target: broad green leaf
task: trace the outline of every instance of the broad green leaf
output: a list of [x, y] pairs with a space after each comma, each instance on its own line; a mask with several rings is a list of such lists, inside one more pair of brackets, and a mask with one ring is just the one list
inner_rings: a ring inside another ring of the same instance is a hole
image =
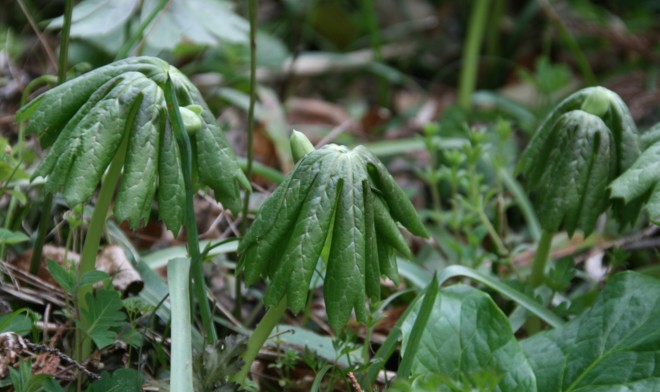
[[[537, 382], [531, 367], [511, 330], [508, 320], [487, 294], [464, 285], [457, 285], [442, 290], [438, 293], [430, 318], [422, 334], [420, 347], [412, 363], [412, 375], [437, 374], [447, 376], [464, 390], [469, 390], [481, 376], [493, 377], [496, 382], [495, 391], [536, 391]], [[404, 350], [411, 333], [419, 308], [412, 311], [402, 325]]]
[[[140, 3], [140, 0], [88, 0], [80, 3], [73, 8], [72, 13], [72, 22], [70, 34], [75, 37], [86, 37], [92, 35], [104, 35], [109, 33], [124, 26]], [[47, 28], [61, 28], [63, 23], [63, 17], [59, 17], [52, 20]]]
[[660, 307], [658, 303], [660, 296], [660, 281], [634, 272], [625, 272], [618, 275], [608, 282], [591, 308], [561, 328], [538, 334], [525, 340], [521, 344], [536, 375], [539, 392], [570, 391], [656, 391], [660, 381]]
[[122, 311], [122, 303], [118, 292], [112, 290], [102, 289], [96, 291], [96, 296], [91, 293], [87, 293], [86, 298], [87, 308], [81, 309], [81, 316], [84, 322], [79, 321], [75, 324], [80, 328], [93, 340], [97, 347], [101, 349], [113, 343], [117, 334], [116, 328], [122, 324], [125, 319], [125, 315]]
[[0, 228], [0, 244], [15, 244], [24, 242], [29, 241], [29, 237], [25, 234], [21, 232], [14, 231], [4, 228]]

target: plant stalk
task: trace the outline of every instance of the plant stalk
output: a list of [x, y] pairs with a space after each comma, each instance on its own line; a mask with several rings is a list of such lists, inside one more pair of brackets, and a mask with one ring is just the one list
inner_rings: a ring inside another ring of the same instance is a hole
[[[100, 189], [84, 241], [78, 272], [78, 280], [87, 273], [94, 270], [99, 247], [107, 216], [116, 187], [120, 177], [128, 145], [128, 132], [126, 132], [119, 148], [108, 169]], [[84, 360], [91, 352], [91, 341], [85, 337], [81, 329], [79, 327], [76, 331], [76, 359], [80, 361]], [[86, 309], [86, 294], [92, 291], [91, 285], [79, 289], [77, 295], [77, 303], [78, 315], [81, 315], [81, 309]], [[130, 116], [134, 116], [133, 112]]]
[[458, 101], [461, 108], [465, 110], [470, 110], [471, 104], [471, 96], [475, 89], [478, 67], [479, 52], [483, 39], [486, 22], [487, 11], [491, 0], [476, 0], [473, 6], [469, 22], [468, 32], [462, 58], [464, 59], [461, 68], [459, 87], [459, 96]]
[[206, 343], [213, 344], [218, 340], [213, 321], [211, 308], [206, 294], [207, 290], [205, 283], [194, 208], [194, 197], [192, 179], [192, 147], [179, 110], [178, 102], [171, 79], [168, 77], [165, 88], [165, 96], [169, 119], [178, 145], [181, 158], [182, 171], [186, 193], [184, 217], [184, 222], [188, 246], [188, 252], [191, 259], [191, 274], [193, 281], [193, 290], [200, 309]]
[[[246, 176], [249, 182], [252, 176], [254, 133], [254, 117], [256, 97], [256, 24], [257, 0], [248, 0], [248, 14], [250, 26], [250, 73], [249, 96], [247, 140], [247, 157]], [[235, 271], [235, 305], [233, 311], [234, 316], [240, 321], [242, 317], [241, 311], [243, 302], [242, 292], [241, 288], [242, 284], [242, 276], [239, 271]], [[250, 196], [252, 192], [251, 189], [246, 189], [240, 229], [241, 234], [247, 230]]]
[[529, 281], [532, 287], [535, 288], [539, 286], [543, 283], [545, 276], [545, 269], [550, 253], [552, 242], [553, 233], [545, 230], [542, 230], [541, 238], [538, 244], [534, 259], [533, 261], [532, 270]]
[[249, 338], [247, 343], [248, 347], [242, 357], [244, 363], [240, 371], [233, 376], [232, 380], [244, 386], [250, 369], [257, 356], [260, 349], [268, 338], [286, 310], [287, 306], [287, 297], [285, 296], [277, 305], [269, 308]]
[[[43, 207], [41, 214], [36, 240], [33, 248], [33, 252], [30, 265], [30, 272], [35, 275], [38, 270], [41, 260], [42, 250], [48, 230], [53, 199], [53, 194], [47, 193], [44, 198]], [[66, 80], [69, 41], [72, 16], [73, 0], [65, 0], [65, 9], [60, 41], [60, 50], [58, 68], [58, 75], [57, 84], [63, 84]]]

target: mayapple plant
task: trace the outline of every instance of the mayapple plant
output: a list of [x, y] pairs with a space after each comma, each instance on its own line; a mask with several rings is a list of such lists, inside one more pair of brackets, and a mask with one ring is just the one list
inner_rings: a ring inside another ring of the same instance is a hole
[[329, 323], [335, 332], [340, 332], [354, 310], [358, 320], [365, 321], [365, 300], [380, 298], [380, 278], [382, 274], [398, 282], [395, 251], [410, 258], [411, 253], [398, 227], [398, 222], [413, 234], [422, 237], [429, 237], [409, 199], [379, 160], [363, 146], [352, 149], [332, 144], [316, 150], [301, 133], [294, 131], [291, 144], [296, 166], [283, 182], [261, 207], [253, 223], [239, 245], [240, 267], [244, 272], [246, 284], [254, 284], [261, 277], [269, 279], [269, 287], [264, 299], [266, 305], [271, 307], [248, 341], [248, 349], [244, 356], [245, 366], [235, 379], [242, 383], [257, 352], [287, 307], [296, 312], [302, 310], [307, 299], [311, 280], [320, 258], [325, 259], [324, 294]]
[[542, 124], [521, 156], [518, 168], [526, 177], [530, 189], [536, 193], [536, 209], [543, 232], [534, 262], [530, 283], [535, 287], [541, 284], [553, 234], [562, 228], [572, 235], [578, 228], [587, 235], [592, 232], [599, 216], [612, 206], [615, 217], [624, 225], [637, 217], [641, 203], [624, 204], [610, 200], [608, 187], [613, 180], [629, 168], [641, 153], [635, 124], [626, 105], [617, 94], [602, 87], [593, 87], [578, 91], [559, 103]]
[[[20, 110], [16, 120], [30, 120], [28, 131], [37, 131], [42, 147], [51, 149], [32, 176], [47, 177], [45, 189], [49, 194], [62, 190], [66, 202], [72, 207], [88, 202], [105, 174], [83, 247], [79, 276], [93, 270], [106, 217], [117, 183], [121, 179], [114, 206], [115, 216], [120, 220], [126, 220], [134, 228], [147, 221], [151, 213], [153, 198], [157, 195], [160, 216], [168, 228], [176, 234], [185, 223], [195, 292], [208, 342], [213, 342], [216, 336], [205, 288], [193, 206], [193, 192], [198, 183], [212, 188], [217, 199], [229, 210], [240, 210], [240, 187], [250, 189], [249, 182], [241, 170], [225, 137], [195, 86], [178, 70], [164, 61], [154, 57], [137, 57], [119, 61], [97, 69], [58, 86], [41, 95]], [[78, 292], [78, 305], [84, 310], [90, 290]], [[82, 347], [80, 357], [87, 355], [90, 347]]]

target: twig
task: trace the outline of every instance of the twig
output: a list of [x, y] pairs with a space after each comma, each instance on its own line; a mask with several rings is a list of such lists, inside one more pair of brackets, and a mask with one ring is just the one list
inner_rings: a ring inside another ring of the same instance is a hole
[[57, 349], [49, 347], [45, 345], [33, 343], [17, 334], [13, 332], [6, 332], [1, 334], [0, 335], [0, 348], [3, 353], [8, 355], [11, 353], [16, 354], [20, 354], [25, 351], [34, 352], [45, 352], [54, 355], [62, 361], [65, 365], [69, 365], [75, 367], [79, 371], [83, 373], [90, 378], [98, 381], [101, 377], [97, 374], [90, 371], [82, 365]]
[[351, 386], [355, 389], [356, 392], [363, 392], [355, 376], [352, 372], [348, 372], [348, 374], [347, 375], [350, 381]]
[[58, 64], [55, 58], [55, 56], [51, 48], [50, 48], [43, 35], [36, 24], [29, 11], [22, 0], [18, 0], [17, 2], [29, 23], [43, 47], [49, 61], [54, 69], [58, 69]]

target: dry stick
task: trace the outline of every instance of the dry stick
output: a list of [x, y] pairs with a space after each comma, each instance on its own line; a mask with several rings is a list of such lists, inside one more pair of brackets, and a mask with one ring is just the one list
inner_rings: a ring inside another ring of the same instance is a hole
[[17, 0], [18, 4], [36, 35], [42, 46], [53, 69], [58, 69], [57, 62], [54, 54], [51, 48], [50, 48], [43, 35], [38, 28], [27, 8], [22, 0]]
[[79, 371], [83, 373], [87, 376], [95, 380], [99, 380], [101, 377], [97, 374], [90, 371], [81, 364], [66, 355], [59, 350], [45, 345], [33, 343], [17, 334], [13, 332], [7, 332], [0, 335], [0, 341], [7, 341], [6, 346], [20, 353], [24, 351], [39, 352], [45, 352], [54, 355], [62, 361], [65, 365], [69, 365], [75, 367]]

